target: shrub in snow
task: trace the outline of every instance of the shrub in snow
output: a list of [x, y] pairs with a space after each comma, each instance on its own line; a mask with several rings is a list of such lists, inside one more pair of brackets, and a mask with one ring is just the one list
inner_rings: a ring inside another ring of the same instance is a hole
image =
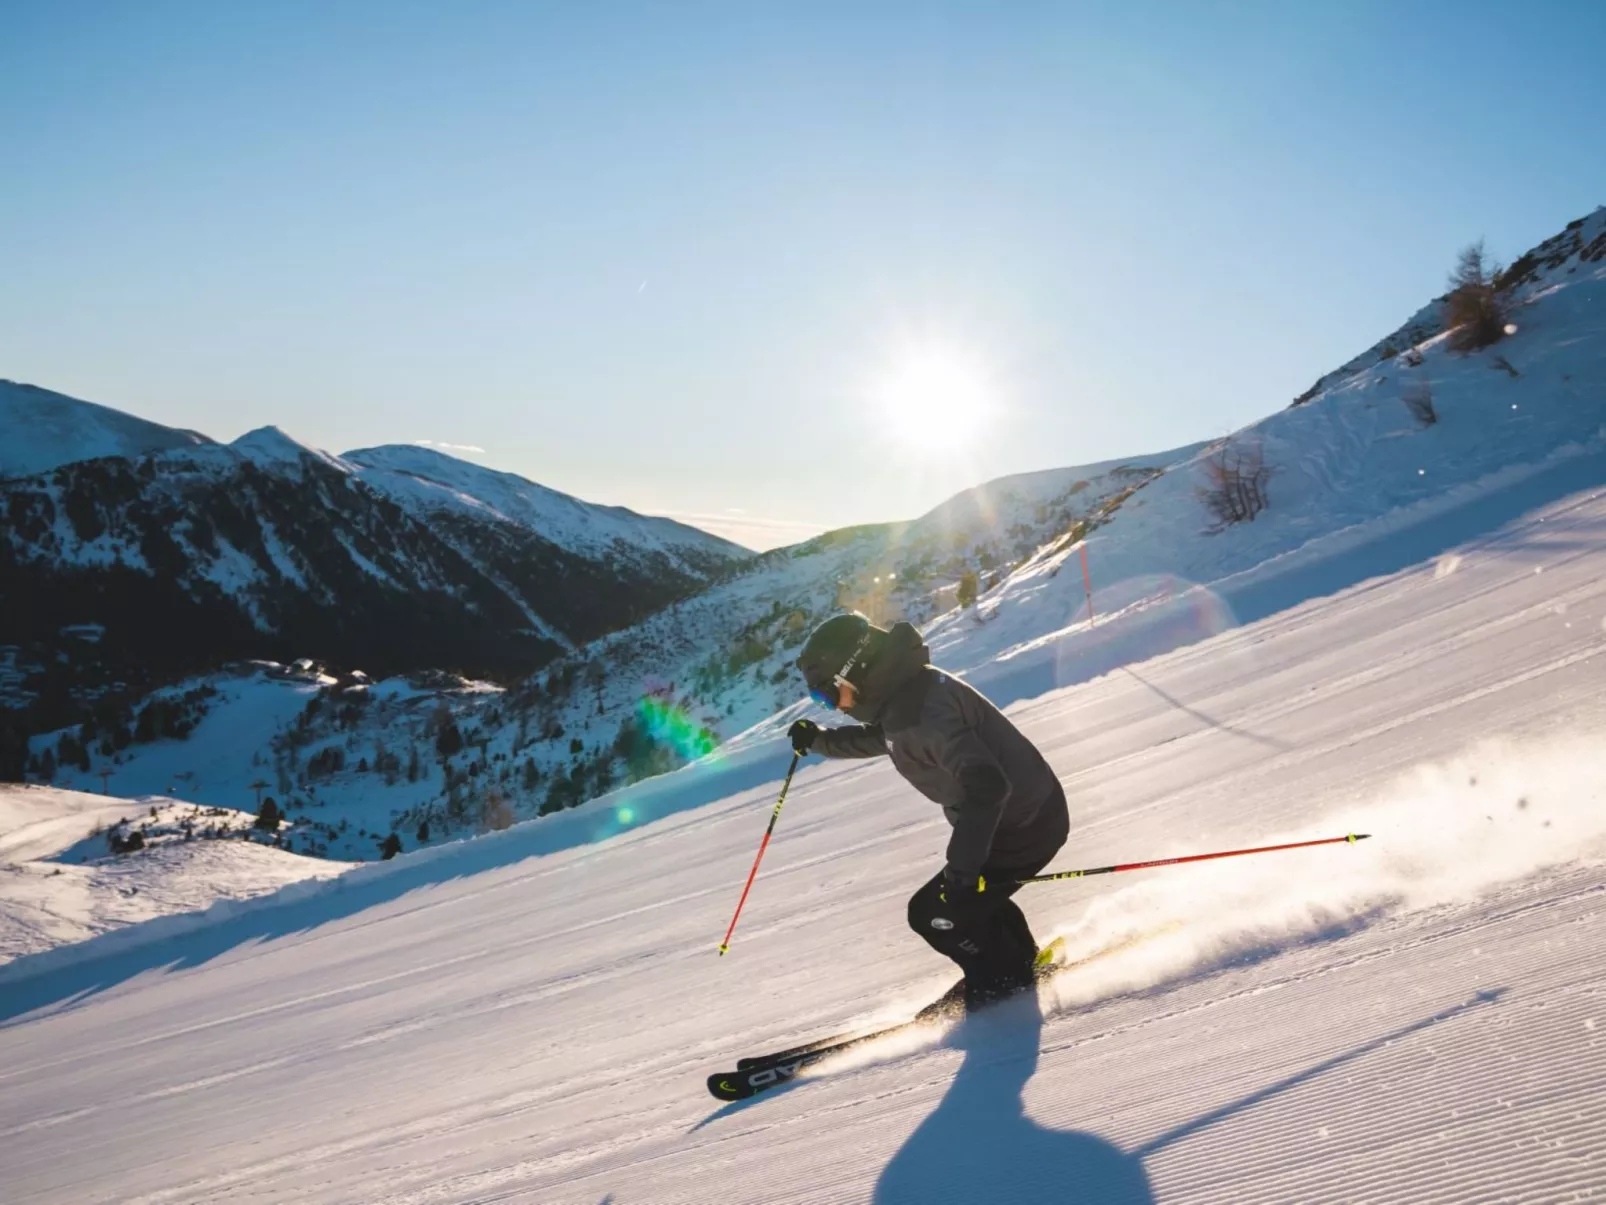
[[21, 719], [20, 714], [0, 707], [0, 782], [19, 782], [24, 780], [29, 753], [28, 738], [28, 729]]
[[1415, 420], [1424, 427], [1435, 424], [1438, 417], [1435, 409], [1431, 387], [1426, 380], [1418, 378], [1407, 381], [1402, 389], [1402, 401]]
[[498, 790], [493, 789], [485, 792], [481, 800], [480, 824], [483, 831], [500, 831], [511, 827], [514, 821], [513, 813], [505, 796]]
[[112, 854], [120, 855], [142, 850], [146, 844], [144, 834], [137, 830], [127, 831], [121, 825], [110, 830], [107, 835], [108, 847]]
[[1266, 488], [1272, 470], [1264, 463], [1264, 452], [1258, 441], [1227, 439], [1206, 457], [1203, 466], [1205, 484], [1196, 490], [1200, 499], [1220, 527], [1254, 519], [1268, 504]]
[[959, 579], [957, 590], [957, 602], [963, 608], [967, 608], [975, 604], [979, 591], [979, 583], [978, 574], [973, 570], [966, 570]]
[[343, 770], [345, 765], [345, 754], [342, 748], [331, 745], [322, 750], [307, 761], [306, 771], [308, 776], [314, 778], [328, 777]]
[[282, 814], [275, 800], [271, 797], [267, 797], [263, 801], [261, 808], [254, 822], [255, 827], [266, 832], [276, 832], [282, 820]]
[[381, 860], [390, 860], [402, 851], [401, 841], [398, 835], [393, 832], [384, 839], [380, 846]]
[[1451, 332], [1450, 347], [1461, 352], [1470, 352], [1492, 345], [1504, 336], [1507, 320], [1505, 302], [1497, 286], [1499, 268], [1486, 265], [1482, 241], [1463, 248], [1449, 282], [1452, 288], [1445, 301], [1445, 330]]

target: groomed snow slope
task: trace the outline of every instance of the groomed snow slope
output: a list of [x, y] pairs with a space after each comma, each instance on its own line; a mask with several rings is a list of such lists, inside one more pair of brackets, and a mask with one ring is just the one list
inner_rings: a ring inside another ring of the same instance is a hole
[[[689, 1202], [1267, 1202], [1551, 1202], [1599, 1200], [1606, 1170], [1606, 494], [1597, 487], [1549, 504], [1440, 558], [1015, 708], [1065, 780], [1075, 815], [1063, 867], [1358, 830], [1376, 834], [1363, 844], [1035, 887], [1021, 897], [1040, 934], [1066, 933], [1074, 953], [1176, 926], [1060, 979], [1041, 995], [921, 1040], [880, 1048], [776, 1094], [721, 1109], [704, 1094], [703, 1077], [743, 1054], [902, 1012], [946, 985], [945, 967], [903, 928], [904, 897], [937, 865], [945, 826], [884, 764], [811, 765], [799, 774], [729, 957], [714, 952], [768, 814], [785, 752], [772, 744], [483, 840], [428, 851], [202, 925], [163, 921], [0, 969], [0, 1158], [7, 1202]], [[664, 818], [621, 833], [626, 806]]]

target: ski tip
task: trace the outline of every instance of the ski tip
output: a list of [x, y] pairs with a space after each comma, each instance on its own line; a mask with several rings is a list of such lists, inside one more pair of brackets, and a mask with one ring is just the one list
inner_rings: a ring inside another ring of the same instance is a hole
[[1035, 959], [1035, 965], [1039, 970], [1050, 967], [1062, 957], [1065, 946], [1065, 940], [1063, 936], [1057, 936], [1044, 945], [1037, 953]]

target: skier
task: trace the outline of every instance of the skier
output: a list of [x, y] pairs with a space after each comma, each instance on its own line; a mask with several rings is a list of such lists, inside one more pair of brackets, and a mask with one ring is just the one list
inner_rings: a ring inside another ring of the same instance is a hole
[[907, 922], [931, 947], [960, 965], [964, 979], [925, 1013], [962, 1002], [971, 1011], [1033, 985], [1037, 946], [1023, 913], [1011, 899], [1021, 880], [1042, 871], [1068, 836], [1068, 808], [1062, 787], [1040, 752], [994, 705], [972, 687], [929, 664], [929, 653], [915, 628], [903, 621], [883, 630], [855, 612], [827, 619], [808, 639], [797, 661], [813, 697], [861, 723], [826, 729], [806, 718], [794, 722], [788, 733], [795, 751], [843, 759], [889, 755], [896, 769], [921, 793], [942, 806], [953, 829], [943, 869], [910, 897]]

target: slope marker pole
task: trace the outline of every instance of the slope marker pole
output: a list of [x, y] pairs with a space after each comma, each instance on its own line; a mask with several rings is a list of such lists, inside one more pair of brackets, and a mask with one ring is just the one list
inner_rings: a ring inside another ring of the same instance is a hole
[[771, 837], [801, 755], [795, 751], [784, 781], [779, 797], [771, 813], [767, 827], [729, 927], [718, 949], [720, 957], [728, 952], [730, 940], [755, 878], [760, 863]]
[[1080, 546], [1080, 554], [1081, 566], [1083, 573], [1090, 628], [1095, 625], [1094, 611], [1090, 575], [1088, 563], [1087, 544], [1084, 538]]

